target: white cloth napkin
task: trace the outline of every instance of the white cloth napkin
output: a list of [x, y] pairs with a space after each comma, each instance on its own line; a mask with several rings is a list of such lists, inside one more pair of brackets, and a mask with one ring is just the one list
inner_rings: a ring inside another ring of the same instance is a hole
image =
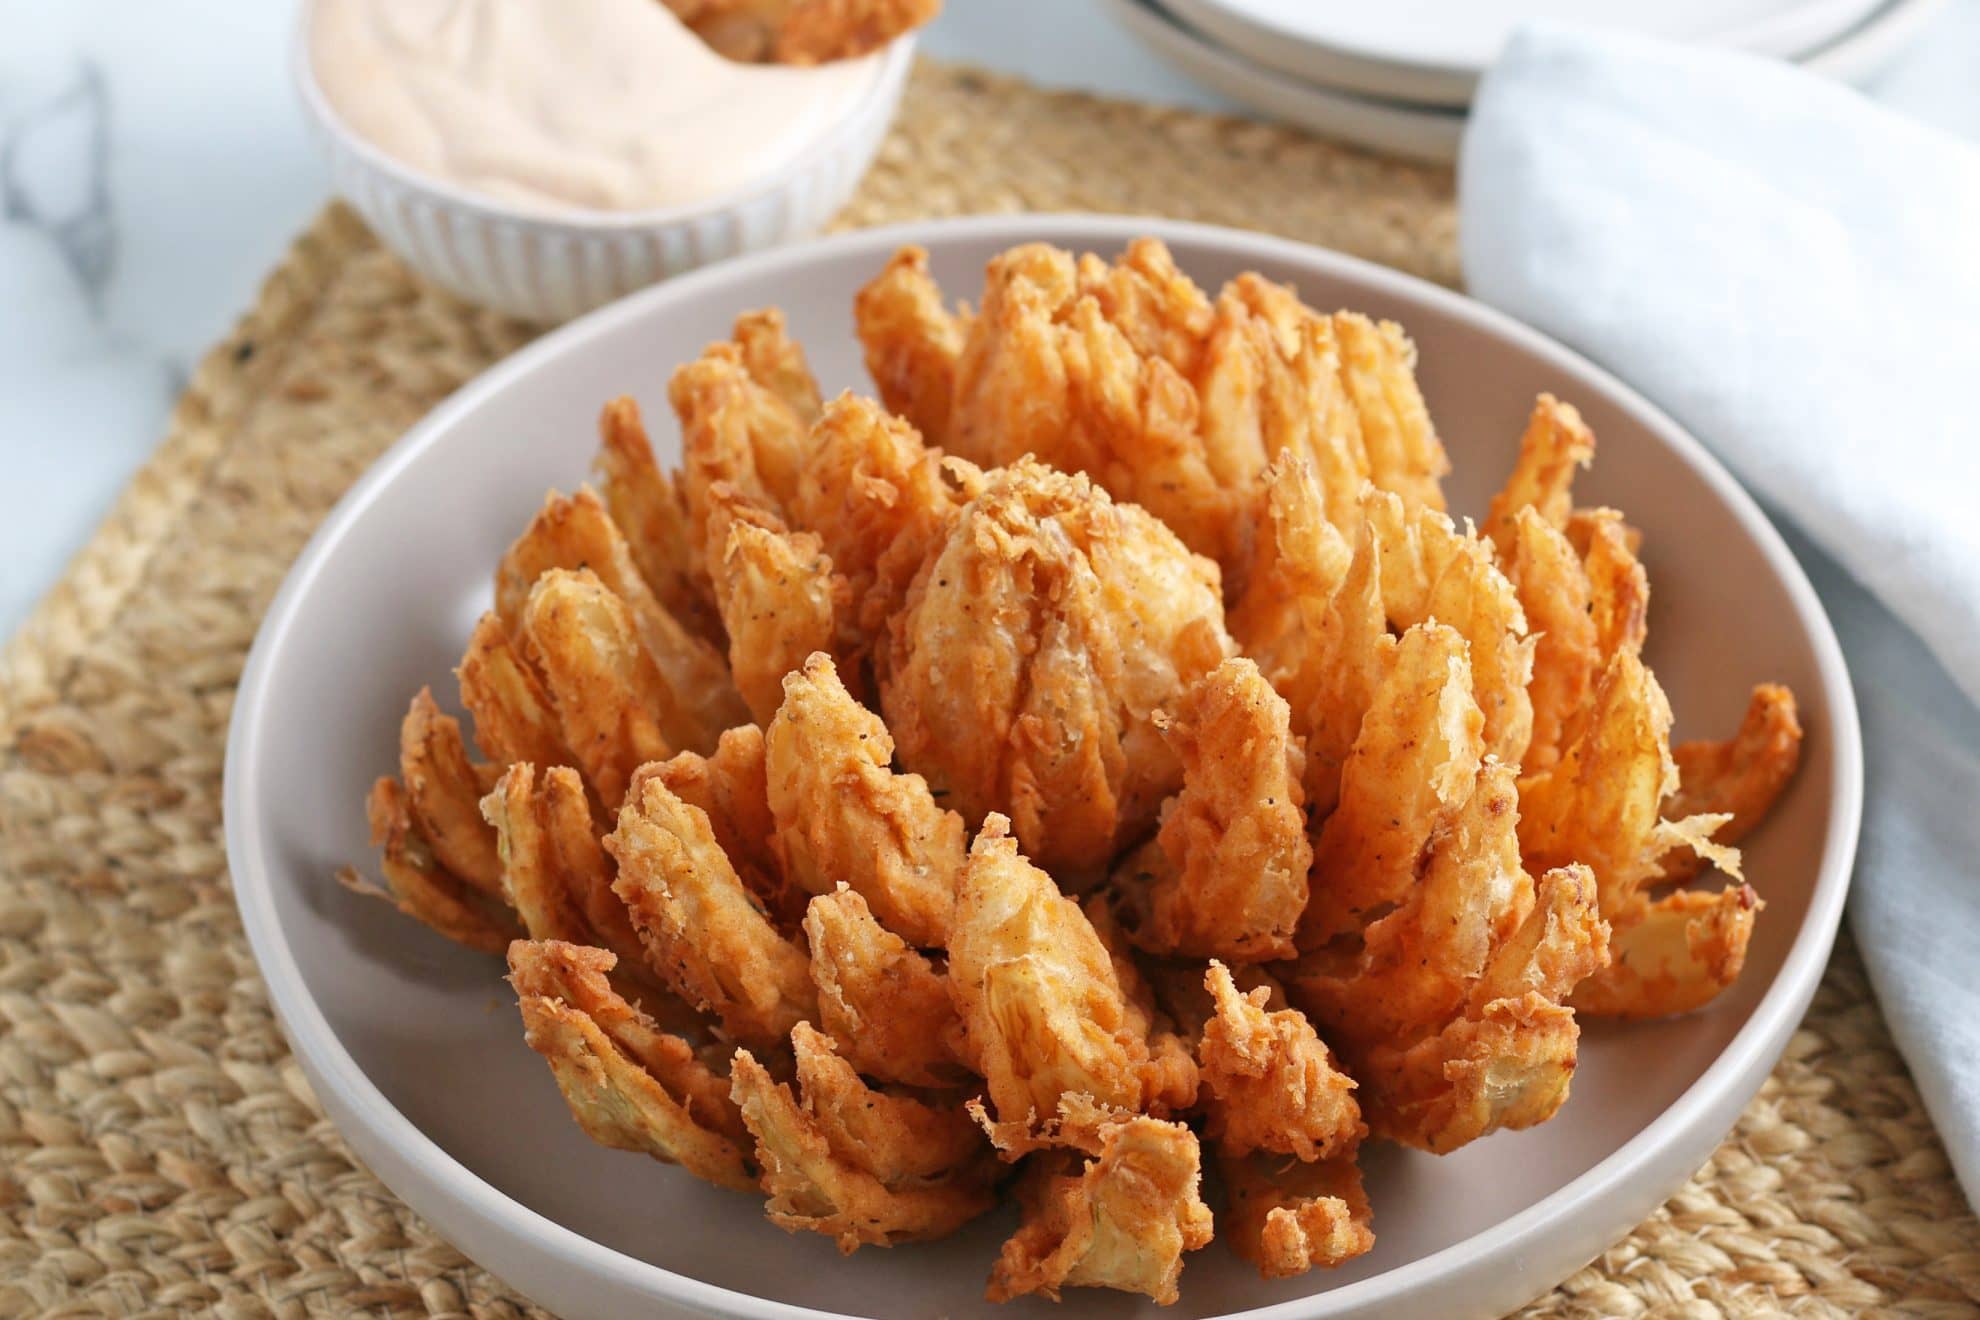
[[1866, 740], [1867, 805], [1849, 915], [1879, 998], [1970, 1199], [1980, 1205], [1980, 707], [1980, 433], [1980, 149], [1877, 107], [1853, 92], [1778, 62], [1547, 25], [1520, 32], [1478, 89], [1458, 175], [1463, 263], [1470, 292], [1574, 346], [1664, 406], [1715, 451], [1786, 526], [1834, 620], [1854, 676]]

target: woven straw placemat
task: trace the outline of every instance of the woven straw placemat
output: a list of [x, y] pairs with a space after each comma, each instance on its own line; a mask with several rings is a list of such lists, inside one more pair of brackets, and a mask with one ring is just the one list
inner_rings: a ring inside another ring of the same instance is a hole
[[[450, 1248], [356, 1163], [316, 1106], [275, 1025], [229, 895], [219, 816], [221, 757], [233, 688], [263, 607], [312, 527], [368, 461], [447, 392], [526, 340], [526, 329], [462, 306], [413, 279], [346, 212], [332, 208], [295, 245], [237, 331], [200, 366], [156, 455], [0, 662], [0, 1316], [161, 1313], [521, 1315], [530, 1306]], [[1970, 1314], [1980, 1311], [1980, 1235], [1846, 943], [1783, 1062], [1712, 1162], [1647, 1223], [1536, 1306], [1541, 1315]], [[991, 210], [1080, 209], [1167, 214], [1267, 229], [1357, 253], [1450, 283], [1456, 276], [1450, 176], [1371, 158], [1280, 128], [1052, 93], [965, 69], [923, 64], [896, 132], [842, 224]]]

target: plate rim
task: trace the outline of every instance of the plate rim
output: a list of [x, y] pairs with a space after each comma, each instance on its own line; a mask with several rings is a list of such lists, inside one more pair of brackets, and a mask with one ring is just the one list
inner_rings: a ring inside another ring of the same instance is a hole
[[[1099, 0], [1117, 25], [1178, 75], [1205, 86], [1258, 113], [1339, 142], [1408, 159], [1448, 166], [1456, 161], [1468, 117], [1467, 108], [1381, 98], [1350, 89], [1312, 82], [1259, 62], [1192, 27], [1157, 0]], [[1307, 107], [1297, 114], [1288, 114], [1285, 105]]]
[[[1612, 373], [1512, 317], [1441, 286], [1363, 259], [1276, 235], [1156, 217], [1062, 213], [1023, 213], [905, 222], [793, 244], [691, 272], [613, 302], [540, 337], [454, 390], [378, 457], [334, 505], [298, 554], [264, 613], [236, 688], [223, 764], [223, 828], [232, 890], [254, 958], [283, 1034], [331, 1113], [361, 1126], [361, 1138], [339, 1128], [354, 1147], [376, 1143], [414, 1165], [458, 1209], [505, 1233], [524, 1233], [575, 1270], [604, 1275], [646, 1295], [750, 1320], [847, 1320], [851, 1317], [727, 1289], [624, 1254], [564, 1226], [504, 1193], [449, 1154], [392, 1104], [349, 1054], [306, 986], [272, 905], [274, 867], [259, 810], [261, 777], [256, 773], [269, 669], [319, 573], [365, 508], [461, 416], [544, 364], [676, 298], [741, 276], [797, 268], [867, 250], [884, 255], [902, 242], [939, 243], [946, 238], [1118, 245], [1142, 234], [1221, 246], [1240, 259], [1315, 266], [1478, 327], [1610, 391], [1723, 499], [1781, 580], [1806, 631], [1833, 713], [1828, 725], [1836, 776], [1822, 856], [1805, 918], [1779, 970], [1745, 1023], [1696, 1080], [1659, 1116], [1570, 1182], [1513, 1216], [1426, 1256], [1354, 1283], [1231, 1315], [1253, 1320], [1284, 1320], [1397, 1301], [1460, 1270], [1469, 1258], [1503, 1254], [1575, 1213], [1610, 1182], [1639, 1171], [1759, 1066], [1756, 1092], [1815, 992], [1841, 921], [1860, 830], [1863, 784], [1861, 732], [1849, 669], [1826, 611], [1798, 561], [1760, 507], [1702, 442]], [[419, 1200], [387, 1182], [392, 1192], [420, 1211]]]
[[[1459, 110], [1468, 104], [1492, 60], [1408, 59], [1403, 54], [1305, 34], [1223, 0], [1157, 0], [1158, 5], [1171, 17], [1217, 45], [1288, 77], [1366, 96]], [[1796, 8], [1746, 25], [1725, 28], [1686, 44], [1736, 51], [1800, 63], [1874, 19], [1883, 6], [1882, 0], [1796, 0]], [[1786, 36], [1797, 30], [1796, 14], [1821, 9], [1836, 11], [1820, 19], [1820, 37]]]

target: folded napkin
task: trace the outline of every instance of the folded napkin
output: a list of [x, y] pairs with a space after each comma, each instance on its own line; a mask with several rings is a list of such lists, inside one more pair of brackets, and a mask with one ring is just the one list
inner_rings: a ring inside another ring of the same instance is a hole
[[1776, 61], [1546, 25], [1520, 32], [1480, 86], [1465, 139], [1459, 173], [1461, 252], [1470, 292], [1574, 346], [1645, 393], [1697, 434], [1784, 523], [1834, 621], [1854, 676], [1865, 736], [1867, 803], [1849, 916], [1879, 998], [1970, 1200], [1980, 1205], [1980, 707], [1980, 344], [1980, 149], [1878, 107], [1851, 91]]

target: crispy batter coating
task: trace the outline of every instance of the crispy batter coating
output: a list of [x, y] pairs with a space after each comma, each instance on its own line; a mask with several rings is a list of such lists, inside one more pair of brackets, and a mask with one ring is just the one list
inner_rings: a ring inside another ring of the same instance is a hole
[[1457, 1019], [1437, 1035], [1378, 1063], [1385, 1095], [1380, 1108], [1370, 1110], [1374, 1135], [1436, 1153], [1447, 1153], [1497, 1129], [1521, 1130], [1550, 1119], [1566, 1099], [1576, 1057], [1578, 1030], [1572, 1011], [1538, 994], [1491, 1001], [1476, 1016]]
[[1360, 1102], [1375, 1135], [1434, 1151], [1447, 1151], [1500, 1127], [1523, 1127], [1546, 1120], [1565, 1098], [1579, 1031], [1564, 1004], [1571, 991], [1607, 961], [1609, 929], [1600, 916], [1595, 881], [1585, 866], [1550, 871], [1536, 883], [1523, 867], [1519, 849], [1517, 771], [1489, 757], [1476, 770], [1455, 810], [1445, 815], [1409, 887], [1391, 892], [1393, 907], [1353, 936], [1318, 950], [1290, 969], [1289, 991], [1342, 1053], [1362, 1088]]
[[1270, 571], [1254, 574], [1254, 586], [1233, 616], [1239, 639], [1271, 683], [1289, 702], [1291, 730], [1306, 748], [1305, 792], [1312, 817], [1324, 820], [1337, 806], [1342, 770], [1380, 684], [1393, 666], [1395, 646], [1382, 600], [1382, 545], [1370, 521], [1358, 520], [1352, 544], [1342, 542], [1326, 519], [1320, 489], [1309, 464], [1288, 463], [1275, 466], [1266, 497], [1272, 522]]
[[[1698, 810], [1667, 820], [1664, 803], [1685, 811], [1708, 803], [1678, 794], [1679, 774], [1668, 743], [1671, 715], [1660, 686], [1631, 648], [1615, 654], [1560, 761], [1553, 769], [1521, 780], [1521, 795], [1529, 810], [1519, 835], [1529, 866], [1584, 862], [1597, 876], [1603, 913], [1614, 926], [1615, 964], [1577, 995], [1576, 1007], [1588, 1013], [1641, 1017], [1691, 1011], [1711, 998], [1737, 975], [1759, 906], [1742, 886], [1724, 894], [1682, 891], [1652, 903], [1645, 889], [1689, 876], [1709, 861], [1739, 881], [1741, 858], [1722, 838], [1733, 814]], [[1785, 689], [1762, 689], [1749, 716], [1756, 745], [1749, 754], [1792, 757], [1798, 742], [1782, 728], [1772, 753], [1767, 730], [1784, 714], [1792, 722], [1791, 697], [1784, 709], [1772, 694]], [[1778, 762], [1759, 772], [1762, 785], [1781, 772]]]
[[1199, 1049], [1203, 1081], [1209, 1092], [1207, 1133], [1223, 1153], [1234, 1157], [1264, 1150], [1310, 1162], [1351, 1155], [1366, 1132], [1354, 1094], [1356, 1082], [1339, 1069], [1305, 1015], [1296, 1010], [1267, 1011], [1271, 990], [1263, 985], [1245, 995], [1239, 991], [1227, 967], [1212, 960], [1204, 982], [1213, 999], [1214, 1012], [1205, 1025]]
[[622, 801], [633, 770], [643, 763], [673, 754], [666, 729], [683, 730], [689, 723], [670, 686], [636, 636], [633, 620], [625, 605], [587, 569], [574, 572], [554, 568], [538, 579], [519, 615], [521, 651], [543, 679], [559, 721], [562, 738], [600, 801], [611, 808]]
[[882, 720], [851, 699], [829, 657], [818, 652], [784, 680], [784, 700], [766, 734], [767, 794], [776, 825], [774, 846], [791, 881], [812, 894], [830, 893], [841, 881], [864, 897], [882, 924], [919, 948], [944, 946], [964, 857], [964, 824], [955, 812], [942, 809], [921, 776], [892, 772], [893, 743]]
[[[503, 863], [503, 893], [533, 941], [553, 940], [600, 947], [617, 956], [625, 973], [645, 981], [645, 953], [623, 901], [613, 892], [614, 869], [602, 846], [587, 795], [578, 774], [568, 767], [552, 767], [540, 773], [527, 761], [512, 764], [481, 804], [481, 811], [498, 835]], [[658, 1001], [658, 984], [641, 985], [648, 1010], [661, 1016], [671, 1029], [685, 1029], [690, 1021], [685, 1004]]]
[[587, 571], [622, 604], [639, 642], [666, 683], [670, 703], [662, 730], [675, 745], [702, 750], [711, 746], [722, 729], [743, 721], [744, 711], [719, 651], [681, 625], [660, 603], [635, 567], [628, 544], [596, 494], [582, 486], [574, 496], [550, 495], [532, 523], [506, 554], [497, 572], [496, 609], [513, 639], [525, 632], [523, 617], [537, 582], [551, 570]]
[[[1714, 833], [1715, 843], [1732, 844], [1745, 836], [1763, 820], [1798, 769], [1803, 736], [1792, 691], [1775, 683], [1756, 686], [1739, 728], [1731, 739], [1720, 741], [1690, 741], [1673, 746], [1672, 756], [1678, 772], [1678, 788], [1666, 805], [1667, 815], [1678, 818], [1704, 814], [1730, 813], [1732, 819]], [[1683, 880], [1702, 868], [1703, 858], [1696, 852], [1676, 855], [1665, 863], [1665, 880]]]
[[864, 898], [843, 884], [833, 892], [812, 898], [804, 920], [819, 1008], [818, 1023], [848, 1061], [862, 1073], [882, 1081], [931, 1088], [963, 1085], [970, 1075], [953, 1050], [962, 1029], [944, 972], [875, 919]]
[[493, 829], [480, 817], [479, 802], [498, 772], [497, 767], [471, 764], [458, 722], [440, 711], [429, 688], [423, 687], [413, 699], [400, 728], [401, 774], [408, 811], [439, 865], [460, 880], [491, 895], [501, 893], [501, 865]]
[[992, 467], [1012, 453], [1036, 453], [1034, 436], [1059, 445], [1046, 433], [1059, 428], [1067, 391], [1062, 357], [1056, 350], [1055, 312], [1076, 297], [1076, 266], [1071, 254], [1039, 242], [1015, 247], [993, 257], [986, 270], [981, 309], [971, 323], [958, 361], [948, 429], [940, 441], [945, 449], [976, 463]]
[[1604, 663], [1620, 652], [1640, 653], [1647, 634], [1649, 589], [1646, 575], [1635, 553], [1635, 533], [1613, 509], [1576, 510], [1569, 521], [1568, 538], [1581, 551], [1590, 591], [1590, 615], [1596, 626], [1598, 650]]
[[1514, 520], [1522, 509], [1532, 508], [1545, 525], [1562, 532], [1573, 510], [1572, 484], [1578, 470], [1588, 468], [1595, 454], [1595, 437], [1575, 408], [1544, 392], [1539, 396], [1522, 437], [1517, 461], [1503, 488], [1492, 498], [1482, 533], [1496, 545], [1502, 557], [1513, 554]]
[[563, 742], [556, 714], [540, 677], [516, 651], [500, 617], [492, 611], [481, 615], [456, 673], [464, 706], [473, 718], [476, 745], [497, 766], [525, 760], [540, 765], [571, 764], [574, 758]]
[[686, 500], [677, 475], [660, 469], [635, 400], [621, 395], [607, 403], [601, 413], [599, 425], [601, 443], [593, 468], [612, 521], [622, 530], [640, 575], [669, 614], [695, 635], [720, 648], [724, 641], [721, 623], [708, 588], [700, 545], [693, 542]]
[[1217, 1225], [1238, 1256], [1257, 1266], [1264, 1279], [1294, 1278], [1314, 1267], [1333, 1268], [1367, 1252], [1374, 1246], [1371, 1212], [1358, 1166], [1351, 1157], [1304, 1163], [1266, 1154], [1235, 1158], [1220, 1154], [1218, 1162], [1228, 1204]]
[[1195, 1135], [1185, 1125], [1136, 1114], [1098, 1114], [1087, 1100], [1081, 1119], [1061, 1122], [1061, 1134], [1071, 1148], [1034, 1157], [1018, 1186], [1024, 1216], [1020, 1228], [1004, 1245], [985, 1294], [993, 1303], [1036, 1292], [1057, 1300], [1064, 1287], [1104, 1287], [1145, 1294], [1161, 1305], [1175, 1302], [1183, 1254], [1208, 1245], [1213, 1233], [1212, 1214], [1200, 1198], [1200, 1150]]
[[617, 828], [603, 843], [620, 866], [613, 890], [625, 903], [653, 967], [672, 989], [697, 1007], [715, 1014], [731, 1037], [754, 1048], [774, 1051], [782, 1045], [793, 1025], [816, 1014], [816, 996], [805, 951], [781, 935], [752, 898], [717, 841], [706, 812], [681, 800], [656, 778], [647, 778], [619, 815]]
[[1242, 964], [1292, 956], [1294, 931], [1307, 902], [1312, 853], [1303, 806], [1304, 753], [1290, 732], [1288, 707], [1249, 659], [1228, 660], [1185, 690], [1165, 731], [1183, 763], [1183, 788], [1165, 807], [1157, 839], [1128, 855], [1116, 872], [1116, 887], [1135, 916], [1132, 938], [1151, 953], [1226, 958]]
[[1020, 855], [1006, 819], [993, 813], [975, 839], [959, 890], [949, 938], [949, 988], [964, 1028], [967, 1060], [984, 1078], [1000, 1124], [1028, 1127], [1058, 1112], [1060, 1097], [1075, 1092], [1106, 1106], [1139, 1109], [1143, 1101], [1148, 1044], [1131, 1015], [1109, 953], [1076, 903], [1062, 895], [1051, 878]]
[[846, 1255], [863, 1245], [885, 1246], [946, 1236], [990, 1207], [998, 1165], [962, 1108], [946, 1110], [867, 1088], [850, 1065], [835, 1057], [828, 1039], [801, 1022], [792, 1033], [801, 1102], [789, 1086], [777, 1083], [747, 1049], [738, 1050], [733, 1064], [733, 1097], [755, 1141], [771, 1221], [790, 1232], [813, 1231], [833, 1238]]
[[1659, 860], [1673, 842], [1661, 826], [1660, 804], [1677, 788], [1677, 773], [1669, 751], [1670, 707], [1653, 674], [1634, 653], [1624, 651], [1608, 663], [1575, 738], [1552, 769], [1522, 778], [1519, 840], [1528, 867], [1537, 870], [1579, 862], [1592, 868], [1600, 885], [1603, 914], [1612, 918], [1626, 909], [1640, 887], [1660, 874]]
[[[1224, 560], [1240, 492], [1217, 481], [1199, 432], [1197, 395], [1183, 372], [1158, 351], [1172, 343], [1160, 325], [1163, 275], [1115, 275], [1102, 264], [1081, 267], [1067, 251], [1032, 243], [1003, 252], [988, 263], [981, 313], [975, 318], [958, 362], [946, 444], [956, 452], [983, 464], [1008, 464], [1027, 454], [1062, 471], [1086, 473], [1120, 500], [1138, 502], [1162, 519], [1194, 550]], [[1104, 285], [1128, 325], [1109, 319], [1098, 291]]]
[[756, 1169], [746, 1153], [748, 1134], [728, 1094], [728, 1081], [709, 1070], [686, 1040], [666, 1032], [612, 989], [609, 978], [617, 960], [607, 951], [565, 943], [516, 940], [508, 949], [510, 979], [518, 994], [527, 1044], [546, 1059], [578, 1123], [593, 1140], [612, 1148], [645, 1153], [721, 1186], [747, 1191], [756, 1187]]
[[436, 860], [430, 843], [413, 818], [406, 792], [396, 778], [378, 778], [366, 799], [371, 846], [381, 849], [381, 870], [387, 884], [383, 892], [348, 871], [339, 874], [343, 883], [360, 893], [384, 897], [401, 911], [450, 939], [483, 952], [498, 953], [521, 931], [512, 915], [495, 896], [468, 884], [442, 867]]
[[[773, 307], [741, 313], [733, 323], [732, 336], [750, 378], [784, 403], [799, 420], [808, 425], [818, 420], [822, 407], [822, 396], [801, 346], [790, 337], [782, 310]], [[795, 475], [781, 471], [766, 475], [775, 490], [788, 490]]]
[[683, 751], [666, 761], [646, 764], [635, 772], [627, 798], [636, 798], [646, 780], [655, 779], [686, 803], [705, 812], [718, 843], [745, 886], [783, 934], [795, 933], [810, 895], [786, 878], [772, 842], [775, 826], [768, 801], [765, 737], [755, 725], [741, 725], [724, 732], [711, 757]]
[[870, 1087], [851, 1063], [839, 1055], [832, 1039], [809, 1023], [800, 1023], [791, 1033], [796, 1076], [807, 1107], [835, 1150], [857, 1151], [860, 1164], [889, 1187], [966, 1172], [978, 1181], [1002, 1176], [984, 1132], [962, 1103], [936, 1101]]
[[[1201, 961], [1145, 958], [1137, 965], [1162, 1015], [1172, 1024], [1193, 1055], [1209, 1021], [1216, 1013], [1216, 1003], [1205, 983], [1207, 967]], [[1268, 1011], [1281, 1011], [1289, 1005], [1283, 985], [1264, 965], [1245, 965], [1230, 968], [1234, 985], [1245, 994], [1262, 989], [1267, 997], [1261, 1002]], [[1275, 971], [1294, 964], [1274, 964]]]
[[[1050, 243], [1030, 243], [993, 256], [984, 277], [984, 300], [959, 356], [944, 445], [977, 463], [1010, 463], [1027, 454], [1064, 471], [1087, 473], [1122, 501], [1134, 501], [1164, 521], [1194, 550], [1225, 561], [1233, 558], [1226, 540], [1247, 491], [1218, 482], [1199, 432], [1197, 392], [1169, 356], [1194, 356], [1194, 344], [1208, 329], [1208, 302], [1176, 272], [1161, 244], [1144, 241], [1128, 252], [1118, 270], [1090, 260], [1083, 265]], [[1203, 329], [1165, 325], [1176, 313], [1176, 280], [1187, 286]]]
[[1567, 730], [1586, 705], [1603, 664], [1600, 635], [1593, 613], [1590, 583], [1572, 543], [1531, 504], [1518, 509], [1509, 517], [1501, 544], [1504, 568], [1535, 636], [1531, 684], [1532, 732], [1522, 764], [1529, 771], [1545, 771], [1558, 761]]
[[1332, 319], [1346, 392], [1357, 415], [1370, 478], [1377, 488], [1399, 496], [1407, 509], [1444, 510], [1440, 480], [1450, 469], [1449, 460], [1437, 436], [1415, 378], [1416, 348], [1399, 325], [1386, 321], [1377, 322], [1355, 313], [1339, 312]]
[[801, 475], [793, 505], [794, 521], [820, 537], [836, 568], [850, 582], [854, 629], [861, 638], [876, 638], [903, 603], [916, 573], [934, 552], [963, 506], [982, 489], [983, 473], [973, 465], [926, 446], [913, 428], [866, 399], [846, 394], [830, 402], [812, 434], [813, 456]]
[[1514, 587], [1494, 564], [1491, 547], [1469, 530], [1461, 535], [1448, 517], [1429, 507], [1412, 508], [1389, 492], [1369, 491], [1363, 500], [1363, 513], [1381, 541], [1381, 587], [1388, 622], [1399, 630], [1433, 620], [1456, 629], [1467, 640], [1476, 697], [1484, 718], [1485, 749], [1509, 762], [1521, 762], [1531, 736], [1532, 710], [1528, 689], [1535, 647]]
[[[481, 803], [481, 810], [500, 842], [502, 895], [516, 912], [531, 940], [584, 945], [603, 942], [591, 930], [578, 887], [590, 878], [564, 874], [544, 816], [544, 803], [537, 792], [535, 766], [521, 761], [509, 767]], [[590, 838], [590, 823], [588, 809], [583, 832]]]
[[1470, 795], [1484, 753], [1483, 718], [1475, 700], [1464, 638], [1442, 624], [1421, 624], [1403, 634], [1392, 667], [1378, 687], [1342, 771], [1339, 804], [1322, 826], [1315, 849], [1311, 899], [1297, 935], [1301, 948], [1317, 948], [1335, 936], [1356, 930], [1383, 907], [1402, 901], [1415, 883], [1427, 848]]
[[931, 445], [945, 444], [957, 369], [971, 319], [966, 313], [950, 312], [928, 268], [928, 252], [911, 244], [898, 250], [878, 275], [857, 293], [854, 304], [855, 324], [869, 372], [888, 411], [907, 420]]
[[1194, 373], [1215, 314], [1209, 297], [1178, 267], [1165, 243], [1147, 236], [1131, 240], [1118, 259], [1110, 263], [1094, 254], [1081, 254], [1076, 263], [1076, 281], [1080, 295], [1094, 299], [1104, 317], [1124, 335], [1138, 354], [1164, 361], [1187, 377]]
[[1110, 958], [1126, 1006], [1129, 1029], [1147, 1041], [1149, 1061], [1143, 1068], [1143, 1109], [1158, 1116], [1186, 1113], [1196, 1107], [1199, 1089], [1199, 1071], [1196, 1064], [1193, 1035], [1186, 1039], [1171, 1016], [1159, 1006], [1153, 985], [1143, 971], [1143, 961], [1131, 943], [1115, 911], [1116, 896], [1100, 890], [1086, 898], [1081, 908]]
[[1303, 305], [1291, 290], [1250, 273], [1237, 278], [1212, 300], [1180, 271], [1163, 243], [1141, 238], [1112, 263], [1035, 243], [1010, 249], [988, 263], [981, 313], [969, 319], [949, 314], [919, 252], [906, 249], [863, 294], [861, 333], [884, 395], [953, 452], [985, 465], [1007, 464], [1026, 454], [1065, 471], [1086, 473], [1118, 499], [1144, 505], [1194, 549], [1219, 561], [1236, 582], [1252, 561], [1257, 491], [1266, 467], [1283, 453], [1312, 459], [1323, 478], [1337, 530], [1351, 536], [1358, 515], [1350, 505], [1364, 479], [1393, 490], [1411, 507], [1443, 508], [1438, 478], [1449, 468], [1414, 380], [1414, 349], [1398, 327], [1348, 314], [1325, 318]]
[[968, 821], [1007, 811], [1030, 857], [1075, 877], [1098, 875], [1123, 842], [1149, 828], [1163, 799], [1180, 786], [1180, 764], [1154, 728], [1153, 714], [1229, 654], [1214, 564], [1192, 555], [1158, 521], [1131, 505], [1117, 505], [1087, 479], [1025, 461], [996, 473], [956, 520], [939, 552], [925, 565], [893, 627], [881, 687], [882, 704], [904, 765], [923, 774]]
[[[1276, 468], [1291, 463], [1309, 465], [1314, 483], [1312, 514], [1301, 519], [1309, 529], [1331, 531], [1340, 562], [1359, 522], [1359, 491], [1370, 475], [1358, 417], [1345, 392], [1332, 322], [1297, 304], [1279, 311], [1287, 292], [1249, 273], [1232, 282], [1218, 298], [1216, 316], [1197, 381], [1208, 460], [1221, 482], [1239, 492], [1276, 481]], [[1252, 580], [1276, 553], [1272, 535], [1256, 514], [1241, 520], [1226, 540], [1237, 555], [1250, 557], [1240, 580], [1234, 570], [1232, 585], [1269, 607], [1272, 590], [1251, 591]], [[1275, 508], [1267, 511], [1284, 535], [1286, 516]]]
[[710, 490], [719, 483], [731, 487], [741, 501], [783, 516], [809, 452], [809, 432], [817, 413], [815, 386], [808, 395], [791, 389], [788, 360], [773, 345], [782, 332], [779, 318], [771, 335], [756, 312], [738, 319], [733, 339], [710, 344], [699, 358], [678, 368], [669, 382], [669, 397], [683, 432], [684, 465], [681, 480], [693, 545], [706, 546]]
[[1652, 902], [1639, 897], [1632, 911], [1617, 923], [1612, 962], [1577, 989], [1572, 1004], [1577, 1011], [1602, 1016], [1644, 1018], [1689, 1012], [1701, 1007], [1733, 983], [1741, 971], [1758, 910], [1762, 906], [1750, 885], [1736, 884], [1720, 891], [1678, 890]]
[[[1649, 614], [1639, 535], [1616, 510], [1574, 505], [1595, 438], [1573, 407], [1542, 394], [1481, 532], [1444, 516], [1445, 457], [1399, 326], [1308, 307], [1291, 288], [1248, 273], [1208, 295], [1156, 240], [1138, 240], [1112, 261], [1028, 244], [991, 260], [981, 312], [945, 304], [924, 250], [903, 247], [854, 302], [866, 362], [888, 407], [847, 394], [827, 404], [778, 311], [748, 313], [669, 383], [683, 433], [683, 470], [664, 472], [630, 398], [600, 416], [599, 493], [554, 494], [509, 551], [457, 673], [483, 764], [424, 690], [402, 726], [401, 766], [366, 801], [391, 902], [456, 940], [508, 954], [527, 1032], [588, 1134], [767, 1195], [772, 1222], [831, 1236], [843, 1251], [947, 1235], [992, 1205], [1001, 1175], [1022, 1162], [1022, 1222], [991, 1274], [990, 1299], [1101, 1285], [1175, 1301], [1182, 1255], [1210, 1240], [1194, 1123], [1217, 1150], [1234, 1248], [1270, 1279], [1343, 1264], [1374, 1244], [1356, 1149], [1369, 1136], [1436, 1153], [1551, 1118], [1570, 1090], [1582, 1015], [1646, 1018], [1703, 1007], [1739, 975], [1760, 905], [1731, 846], [1786, 789], [1802, 742], [1791, 693], [1762, 686], [1734, 738], [1669, 748], [1670, 709], [1641, 657]], [[711, 41], [755, 58], [829, 58], [924, 18], [937, 0], [665, 0]], [[1722, 891], [1672, 889], [1711, 862], [1735, 881]]]
[[793, 533], [777, 518], [734, 502], [733, 492], [719, 483], [710, 493], [708, 562], [729, 644], [729, 661], [735, 684], [758, 724], [768, 726], [782, 699], [784, 676], [799, 668], [811, 653], [832, 650], [838, 633], [837, 619], [849, 604], [850, 588], [823, 552], [818, 536], [807, 532]]

